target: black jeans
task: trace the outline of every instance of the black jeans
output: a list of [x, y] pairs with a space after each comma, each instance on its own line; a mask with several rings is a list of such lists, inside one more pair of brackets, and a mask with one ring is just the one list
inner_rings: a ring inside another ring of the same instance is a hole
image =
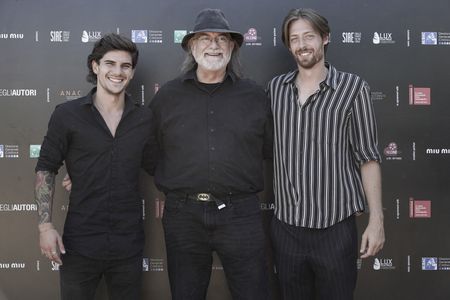
[[97, 287], [103, 275], [104, 276], [110, 300], [141, 300], [142, 274], [142, 254], [130, 258], [115, 260], [99, 260], [89, 258], [68, 252], [62, 256], [63, 265], [60, 268], [61, 300], [89, 300], [94, 299]]
[[352, 216], [326, 229], [312, 229], [293, 226], [280, 221], [275, 216], [272, 220], [271, 233], [279, 282], [283, 300], [353, 300], [353, 292], [356, 286], [358, 249], [357, 244], [357, 234], [355, 217]]
[[219, 210], [215, 202], [201, 202], [180, 198], [169, 193], [166, 200], [163, 221], [167, 254], [168, 268], [172, 299], [179, 300], [203, 300], [206, 296], [212, 268], [212, 252], [216, 251], [221, 261], [233, 299], [259, 300], [268, 299], [268, 277], [266, 261], [265, 236], [263, 229], [259, 198], [255, 194], [243, 199], [235, 200], [220, 199], [227, 205], [224, 209]]

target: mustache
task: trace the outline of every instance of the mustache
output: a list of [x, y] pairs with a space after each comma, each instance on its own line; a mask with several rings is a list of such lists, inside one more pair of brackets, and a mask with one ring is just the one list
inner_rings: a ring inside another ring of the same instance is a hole
[[305, 47], [303, 47], [295, 51], [296, 54], [298, 54], [305, 51], [310, 51], [314, 52], [314, 49], [309, 48]]

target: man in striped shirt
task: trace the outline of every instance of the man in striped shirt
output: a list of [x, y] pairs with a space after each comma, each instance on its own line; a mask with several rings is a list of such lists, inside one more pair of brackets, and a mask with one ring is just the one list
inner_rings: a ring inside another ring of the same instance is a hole
[[362, 259], [372, 256], [382, 249], [384, 242], [384, 231], [381, 198], [381, 186], [380, 155], [377, 149], [377, 130], [368, 84], [356, 75], [338, 71], [324, 59], [330, 36], [330, 30], [327, 19], [310, 9], [292, 9], [284, 20], [282, 40], [294, 57], [298, 68], [294, 71], [276, 77], [270, 81], [268, 88], [274, 119], [274, 188], [276, 207], [271, 232], [274, 245], [276, 263], [283, 299], [352, 299], [356, 283], [358, 247], [355, 215], [368, 210], [370, 214], [368, 225], [363, 234], [360, 249]]

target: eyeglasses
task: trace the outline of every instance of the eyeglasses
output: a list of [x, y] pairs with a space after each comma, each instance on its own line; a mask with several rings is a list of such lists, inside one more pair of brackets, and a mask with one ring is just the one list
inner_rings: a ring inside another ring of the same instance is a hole
[[213, 41], [218, 45], [221, 47], [227, 46], [230, 41], [230, 38], [225, 35], [220, 35], [214, 38], [209, 36], [203, 35], [205, 36], [201, 36], [198, 38], [197, 39], [199, 43], [202, 47], [206, 47], [211, 45]]

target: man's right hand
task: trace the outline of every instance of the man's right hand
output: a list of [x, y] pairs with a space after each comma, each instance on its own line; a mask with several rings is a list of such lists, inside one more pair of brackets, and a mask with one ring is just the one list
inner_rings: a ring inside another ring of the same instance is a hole
[[62, 182], [62, 186], [66, 191], [70, 192], [72, 187], [72, 183], [70, 178], [68, 174], [66, 174]]
[[63, 264], [60, 257], [60, 253], [65, 254], [65, 248], [63, 244], [62, 239], [57, 230], [53, 227], [52, 223], [43, 223], [39, 225], [40, 239], [40, 243], [41, 253], [51, 260], [61, 265]]

